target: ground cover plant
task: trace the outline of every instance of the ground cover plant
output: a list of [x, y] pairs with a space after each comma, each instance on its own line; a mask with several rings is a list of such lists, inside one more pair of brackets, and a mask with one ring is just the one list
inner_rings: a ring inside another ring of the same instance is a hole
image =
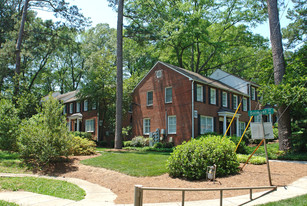
[[0, 184], [1, 190], [6, 190], [15, 191], [22, 190], [31, 192], [41, 194], [67, 199], [74, 200], [78, 201], [83, 199], [86, 194], [85, 191], [76, 185], [69, 183], [65, 181], [56, 180], [43, 178], [29, 177], [0, 177]]
[[[257, 156], [252, 156], [249, 161], [248, 163], [251, 164], [257, 165], [266, 164], [266, 159], [265, 157]], [[246, 162], [248, 159], [250, 155], [237, 154], [237, 160], [241, 163], [246, 163]]]
[[136, 151], [116, 152], [108, 152], [104, 151], [106, 152], [101, 152], [101, 155], [97, 157], [81, 161], [82, 164], [114, 170], [128, 175], [135, 176], [157, 176], [163, 174], [167, 172], [165, 165], [170, 153], [165, 152], [140, 152]]
[[182, 145], [177, 146], [167, 162], [167, 166], [169, 174], [174, 177], [181, 177], [193, 180], [198, 179], [205, 179], [207, 166], [211, 166], [215, 164], [217, 167], [216, 176], [219, 177], [225, 176], [237, 173], [238, 171], [239, 162], [237, 160], [236, 154], [234, 153], [235, 145], [230, 139], [215, 135], [210, 135], [197, 139], [192, 139], [191, 141], [183, 143]]
[[296, 197], [283, 200], [279, 201], [273, 202], [268, 203], [259, 205], [257, 206], [306, 206], [307, 204], [307, 194], [305, 195], [304, 195]]
[[3, 206], [18, 206], [18, 204], [10, 202], [8, 202], [0, 200], [0, 205]]

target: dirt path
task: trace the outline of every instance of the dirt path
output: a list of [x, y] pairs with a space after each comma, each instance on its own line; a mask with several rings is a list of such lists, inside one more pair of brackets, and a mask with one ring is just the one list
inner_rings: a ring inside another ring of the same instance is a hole
[[[209, 188], [232, 187], [261, 186], [269, 186], [267, 171], [267, 165], [249, 165], [245, 167], [244, 171], [237, 175], [223, 178], [218, 178], [216, 183], [205, 181], [188, 181], [176, 178], [171, 178], [166, 174], [154, 177], [134, 177], [130, 176], [106, 169], [87, 166], [80, 164], [80, 160], [94, 157], [95, 156], [79, 157], [71, 157], [71, 161], [57, 166], [48, 172], [49, 175], [79, 178], [102, 186], [110, 189], [118, 196], [115, 202], [118, 203], [133, 203], [134, 191], [134, 185], [141, 185], [151, 187], [168, 187], [191, 188]], [[307, 165], [291, 163], [270, 162], [270, 165], [273, 185], [282, 186], [289, 184], [302, 177], [307, 175]], [[144, 196], [144, 201], [147, 203], [162, 202], [168, 202], [181, 201], [181, 192], [169, 192], [145, 191]], [[187, 201], [219, 198], [219, 192], [189, 192], [185, 194]], [[231, 191], [224, 194], [225, 197], [247, 194], [250, 191]]]

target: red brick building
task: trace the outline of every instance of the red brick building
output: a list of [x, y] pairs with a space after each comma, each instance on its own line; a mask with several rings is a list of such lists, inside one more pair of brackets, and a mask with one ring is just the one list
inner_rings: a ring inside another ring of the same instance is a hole
[[70, 131], [76, 131], [87, 132], [92, 134], [94, 140], [101, 140], [101, 135], [100, 131], [102, 126], [99, 126], [99, 116], [97, 106], [98, 106], [95, 102], [91, 102], [87, 100], [79, 101], [76, 96], [78, 91], [74, 91], [63, 94], [56, 92], [52, 96], [61, 101], [64, 105], [64, 109], [63, 113], [67, 115], [67, 124]]
[[219, 70], [213, 73], [210, 78], [163, 62], [157, 62], [154, 66], [140, 82], [133, 91], [132, 114], [132, 135], [137, 136], [141, 135], [147, 137], [158, 128], [164, 137], [164, 141], [172, 141], [177, 145], [192, 138], [209, 132], [224, 133], [232, 118], [239, 103], [243, 102], [227, 135], [238, 135], [242, 134], [249, 119], [248, 114], [248, 110], [253, 109], [258, 109], [256, 89], [258, 85], [235, 76]]

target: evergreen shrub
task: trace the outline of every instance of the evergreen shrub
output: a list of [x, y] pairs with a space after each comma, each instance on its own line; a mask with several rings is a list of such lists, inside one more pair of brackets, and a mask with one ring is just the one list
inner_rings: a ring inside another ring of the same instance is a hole
[[74, 136], [71, 140], [71, 144], [72, 146], [70, 152], [71, 155], [76, 155], [74, 156], [81, 155], [88, 155], [95, 154], [96, 144], [94, 141], [84, 138], [76, 136]]
[[176, 147], [167, 162], [167, 166], [169, 174], [174, 177], [182, 177], [191, 180], [204, 179], [206, 176], [206, 172], [207, 166], [211, 166], [215, 164], [217, 166], [216, 177], [220, 177], [238, 173], [239, 162], [237, 160], [236, 154], [234, 153], [235, 145], [230, 139], [219, 136], [213, 135], [208, 135], [197, 140], [193, 139], [188, 142], [184, 142], [183, 144]]

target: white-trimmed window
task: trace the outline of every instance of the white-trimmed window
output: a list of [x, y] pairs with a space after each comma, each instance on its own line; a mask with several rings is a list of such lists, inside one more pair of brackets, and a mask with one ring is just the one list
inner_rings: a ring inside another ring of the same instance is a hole
[[80, 108], [81, 108], [80, 102], [77, 102], [76, 105], [76, 112], [80, 112]]
[[152, 106], [153, 104], [153, 91], [148, 91], [147, 94], [147, 106]]
[[145, 135], [149, 135], [150, 131], [150, 118], [144, 118], [143, 121], [143, 134]]
[[97, 105], [96, 102], [92, 102], [92, 110], [96, 110], [97, 109]]
[[210, 88], [210, 103], [212, 104], [216, 104], [216, 89], [214, 88]]
[[172, 103], [172, 87], [168, 87], [166, 88], [165, 89], [165, 103]]
[[203, 100], [203, 86], [198, 84], [197, 83], [196, 90], [196, 101], [202, 102]]
[[72, 114], [73, 112], [73, 103], [70, 103], [69, 108], [69, 113]]
[[222, 105], [223, 107], [227, 107], [227, 101], [228, 103], [227, 97], [228, 95], [226, 94], [228, 93], [223, 91], [222, 94]]
[[168, 116], [168, 134], [176, 134], [176, 116]]
[[252, 100], [256, 100], [256, 91], [254, 87], [251, 87], [251, 96]]
[[83, 109], [83, 111], [88, 111], [88, 100], [84, 100]]
[[247, 111], [247, 98], [243, 97], [243, 111]]
[[211, 133], [209, 132], [214, 132], [214, 130], [213, 117], [205, 116], [200, 116], [200, 134]]
[[241, 137], [245, 129], [245, 122], [239, 122], [239, 132], [238, 136], [240, 136]]
[[233, 95], [233, 109], [237, 109], [238, 103], [238, 96], [237, 95]]
[[63, 114], [66, 114], [67, 112], [67, 105], [65, 103], [63, 110]]
[[95, 130], [95, 120], [93, 119], [88, 119], [90, 120], [85, 120], [85, 131], [88, 132], [94, 132]]

